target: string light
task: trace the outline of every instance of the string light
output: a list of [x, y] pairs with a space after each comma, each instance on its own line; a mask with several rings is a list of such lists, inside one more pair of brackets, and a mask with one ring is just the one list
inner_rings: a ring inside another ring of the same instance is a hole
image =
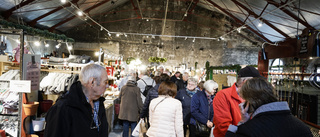
[[62, 4], [63, 2], [63, 4], [66, 3], [66, 0], [60, 0]]

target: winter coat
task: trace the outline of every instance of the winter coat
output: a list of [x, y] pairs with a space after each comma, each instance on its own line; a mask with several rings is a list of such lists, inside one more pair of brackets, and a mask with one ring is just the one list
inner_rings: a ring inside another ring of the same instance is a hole
[[191, 99], [192, 97], [187, 93], [186, 89], [183, 89], [178, 91], [176, 96], [174, 97], [177, 99], [180, 101], [181, 101], [183, 110], [183, 119], [184, 125], [189, 125], [190, 123], [191, 113], [190, 109], [191, 103]]
[[[308, 127], [301, 121], [292, 115], [287, 102], [275, 102], [267, 104], [260, 107], [255, 111], [250, 120], [243, 124], [239, 126], [237, 130], [235, 126], [236, 133], [229, 131], [226, 133], [226, 137], [313, 137], [309, 127]], [[229, 128], [231, 129], [232, 124]]]
[[[180, 101], [169, 96], [165, 96], [161, 95], [159, 97], [152, 100], [150, 104], [149, 115], [150, 113], [149, 119], [150, 123], [150, 127], [147, 132], [147, 136], [150, 137], [183, 137], [184, 135], [183, 128], [182, 107], [181, 103]], [[163, 100], [162, 102], [160, 101]]]
[[[214, 113], [212, 106], [212, 104], [208, 104], [208, 100], [205, 92], [201, 91], [199, 91], [194, 95], [193, 96], [191, 100], [191, 115], [190, 124], [195, 125], [196, 125], [196, 120], [201, 123], [205, 125], [207, 125], [206, 124], [208, 120], [212, 121], [212, 120]], [[210, 113], [208, 118], [209, 109], [210, 107]]]
[[82, 90], [82, 86], [80, 82], [75, 82], [71, 87], [69, 92], [61, 97], [49, 110], [46, 117], [46, 125], [44, 133], [44, 137], [108, 137], [108, 124], [106, 116], [106, 111], [103, 103], [105, 99], [101, 97], [99, 99], [99, 104], [98, 119], [101, 124], [99, 127], [99, 131], [96, 129], [91, 129], [91, 125], [93, 121], [93, 114], [91, 105], [87, 101], [85, 96]]
[[188, 83], [186, 83], [188, 82], [183, 80], [183, 79], [177, 79], [175, 83], [177, 86], [177, 91], [182, 90], [180, 89], [185, 89], [186, 88]]
[[118, 118], [122, 120], [125, 120], [135, 122], [139, 121], [139, 116], [141, 109], [142, 111], [142, 106], [143, 106], [141, 97], [140, 90], [135, 84], [129, 82], [124, 86], [122, 87], [120, 93], [119, 97], [120, 101], [120, 109]]
[[[137, 86], [140, 88], [142, 101], [144, 104], [146, 97], [142, 94], [144, 91], [146, 86], [148, 85], [152, 85], [153, 88], [156, 84], [156, 82], [151, 78], [145, 75], [146, 76], [144, 76], [139, 80], [137, 82]], [[142, 81], [143, 80], [145, 81]]]
[[214, 137], [224, 137], [229, 125], [231, 124], [236, 126], [241, 119], [241, 115], [239, 107], [239, 104], [244, 101], [243, 99], [239, 97], [236, 90], [236, 86], [235, 83], [232, 87], [224, 89], [218, 92], [213, 101], [213, 105], [214, 113], [213, 122], [215, 126], [214, 131], [213, 130]]
[[140, 114], [140, 118], [144, 118], [149, 116], [149, 106], [152, 99], [153, 101], [153, 99], [158, 97], [158, 91], [160, 84], [155, 85], [151, 90], [150, 88], [150, 91], [148, 93], [142, 109], [142, 112]]

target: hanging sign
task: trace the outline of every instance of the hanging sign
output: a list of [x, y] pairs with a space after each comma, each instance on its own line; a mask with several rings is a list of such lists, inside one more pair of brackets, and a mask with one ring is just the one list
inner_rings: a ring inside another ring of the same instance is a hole
[[308, 36], [304, 36], [306, 37], [302, 37], [301, 40], [301, 45], [299, 53], [307, 53], [308, 51], [308, 45], [307, 47], [308, 43]]
[[29, 80], [10, 80], [10, 85], [9, 87], [10, 91], [15, 92], [31, 93], [31, 81]]

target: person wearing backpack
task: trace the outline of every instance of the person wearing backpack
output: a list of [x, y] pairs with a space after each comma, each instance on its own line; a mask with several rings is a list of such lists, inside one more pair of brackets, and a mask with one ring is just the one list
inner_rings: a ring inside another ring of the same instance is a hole
[[140, 80], [137, 81], [137, 85], [140, 89], [142, 101], [144, 104], [144, 102], [149, 90], [156, 85], [156, 83], [152, 78], [148, 76], [148, 72], [146, 71], [142, 71], [140, 75]]

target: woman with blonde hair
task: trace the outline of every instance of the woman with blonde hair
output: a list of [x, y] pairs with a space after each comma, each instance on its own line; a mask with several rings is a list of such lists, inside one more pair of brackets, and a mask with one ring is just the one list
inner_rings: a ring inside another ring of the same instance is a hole
[[150, 137], [182, 137], [184, 136], [183, 129], [182, 108], [181, 102], [178, 100], [173, 97], [175, 97], [177, 92], [177, 88], [175, 84], [169, 81], [165, 81], [160, 84], [158, 91], [159, 95], [159, 96], [151, 101], [149, 108], [149, 115], [150, 127], [147, 132], [147, 136]]

